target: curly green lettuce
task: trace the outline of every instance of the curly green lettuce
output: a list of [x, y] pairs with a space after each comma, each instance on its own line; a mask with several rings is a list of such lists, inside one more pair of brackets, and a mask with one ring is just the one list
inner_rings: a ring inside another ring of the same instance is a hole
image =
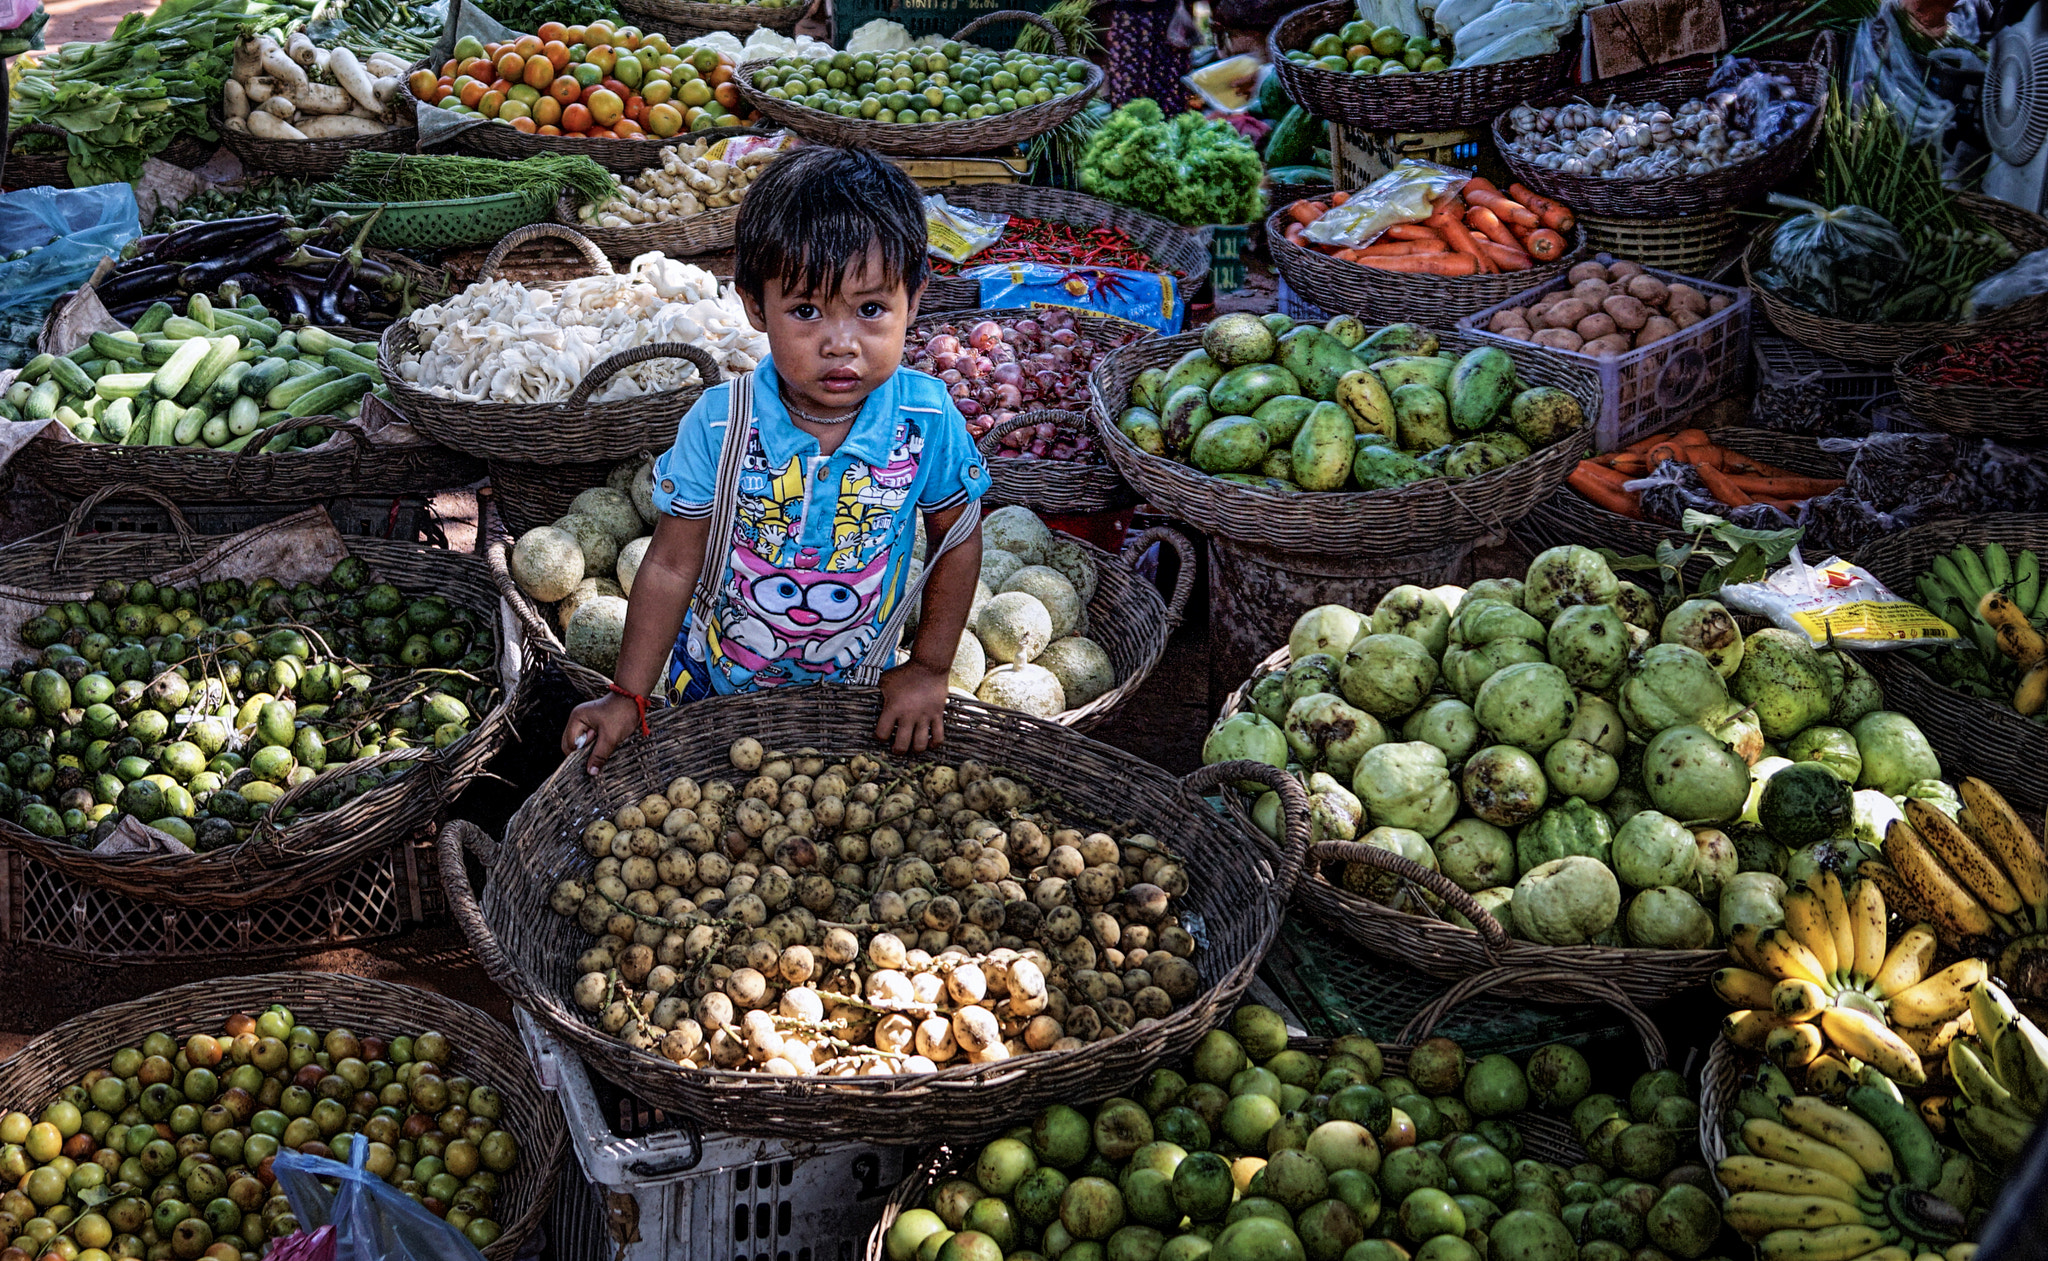
[[1254, 147], [1228, 125], [1189, 111], [1169, 121], [1154, 100], [1142, 97], [1112, 112], [1084, 149], [1078, 170], [1082, 191], [1192, 226], [1245, 223], [1260, 215], [1263, 169]]

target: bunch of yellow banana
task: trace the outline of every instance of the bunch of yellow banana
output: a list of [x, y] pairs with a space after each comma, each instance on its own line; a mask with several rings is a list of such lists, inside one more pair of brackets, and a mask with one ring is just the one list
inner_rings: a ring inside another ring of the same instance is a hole
[[[1906, 819], [1893, 821], [1882, 843], [1884, 862], [1867, 862], [1858, 867], [1859, 876], [1880, 883], [1893, 910], [1905, 917], [1931, 922], [1943, 946], [1958, 951], [1983, 949], [1987, 942], [2004, 945], [2008, 951], [2042, 945], [2025, 939], [2048, 930], [2048, 851], [2000, 793], [1980, 779], [1969, 777], [1959, 785], [1964, 806], [1959, 819], [1952, 819], [1928, 802], [1910, 798], [1905, 804]], [[2016, 975], [2016, 959], [2000, 961], [1999, 974]]]
[[1976, 1247], [1962, 1241], [1967, 1232], [1966, 1214], [1974, 1195], [1974, 1176], [1967, 1156], [1945, 1152], [1918, 1114], [1890, 1082], [1869, 1072], [1848, 1090], [1848, 1107], [1838, 1107], [1811, 1096], [1794, 1094], [1766, 1065], [1763, 1084], [1741, 1092], [1729, 1137], [1732, 1154], [1717, 1165], [1716, 1176], [1729, 1192], [1723, 1219], [1755, 1246], [1762, 1261], [1970, 1261]]
[[2048, 1107], [2048, 1035], [2022, 1014], [1995, 984], [1987, 982], [1972, 993], [1971, 1007], [1976, 1031], [1975, 1039], [1958, 1039], [1948, 1047], [1948, 1062], [1957, 1087], [1966, 1103], [1952, 1108], [1953, 1128], [1978, 1157], [1994, 1169], [2002, 1169], [2017, 1159], [2043, 1109]]
[[1845, 889], [1837, 874], [1824, 871], [1792, 888], [1784, 898], [1785, 924], [1768, 930], [1739, 924], [1730, 935], [1729, 951], [1741, 965], [1720, 969], [1711, 980], [1717, 995], [1736, 1009], [1724, 1021], [1723, 1030], [1736, 1045], [1762, 1052], [1786, 1070], [1806, 1069], [1809, 1084], [1833, 1096], [1855, 1060], [1872, 1065], [1896, 1082], [1917, 1087], [1928, 1080], [1922, 1056], [1938, 1056], [1961, 1030], [1971, 991], [1988, 972], [1982, 960], [1966, 959], [1929, 976], [1937, 936], [1927, 924], [1916, 924], [1888, 947], [1886, 896], [1876, 883], [1859, 877]]

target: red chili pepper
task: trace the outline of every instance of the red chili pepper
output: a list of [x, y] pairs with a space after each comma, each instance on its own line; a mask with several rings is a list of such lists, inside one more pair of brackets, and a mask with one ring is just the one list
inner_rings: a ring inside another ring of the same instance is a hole
[[1967, 384], [2039, 389], [2048, 388], [2048, 334], [2036, 333], [1999, 334], [1965, 343], [1943, 344], [1937, 358], [1919, 372], [1931, 382], [1941, 384]]
[[[1151, 258], [1123, 232], [1106, 226], [1086, 228], [1024, 216], [1011, 216], [999, 242], [970, 259], [969, 267], [988, 263], [1033, 262], [1069, 267], [1119, 268], [1144, 271], [1156, 270]], [[938, 274], [954, 274], [961, 266], [945, 259], [933, 258], [932, 267]]]

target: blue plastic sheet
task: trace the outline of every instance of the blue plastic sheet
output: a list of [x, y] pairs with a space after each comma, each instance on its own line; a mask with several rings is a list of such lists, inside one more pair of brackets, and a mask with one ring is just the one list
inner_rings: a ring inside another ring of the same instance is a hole
[[1124, 269], [1092, 267], [1069, 268], [1033, 263], [999, 263], [964, 269], [960, 275], [979, 282], [981, 307], [985, 310], [1038, 306], [1060, 306], [1093, 313], [1113, 315], [1152, 327], [1167, 335], [1180, 332], [1184, 319], [1186, 298], [1173, 275]]
[[0, 256], [26, 249], [34, 251], [15, 262], [0, 262], [0, 368], [17, 367], [35, 354], [35, 341], [47, 313], [58, 297], [86, 282], [101, 259], [114, 254], [140, 234], [139, 213], [133, 188], [123, 182], [76, 189], [37, 186], [0, 195]]
[[[359, 1139], [351, 1143], [348, 1163], [281, 1150], [274, 1159], [272, 1169], [301, 1227], [308, 1230], [332, 1223], [336, 1231], [335, 1261], [481, 1261], [481, 1254], [462, 1232], [364, 1168], [371, 1144]], [[330, 1196], [320, 1180], [338, 1180], [340, 1189]]]

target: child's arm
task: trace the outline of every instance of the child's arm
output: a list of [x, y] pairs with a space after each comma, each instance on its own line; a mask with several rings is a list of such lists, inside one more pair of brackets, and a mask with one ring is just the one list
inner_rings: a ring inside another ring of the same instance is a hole
[[[651, 696], [662, 681], [661, 674], [680, 630], [703, 565], [709, 531], [709, 518], [692, 519], [662, 514], [635, 577], [613, 679], [617, 686], [637, 696]], [[639, 731], [639, 709], [629, 697], [611, 693], [573, 709], [561, 740], [564, 756], [572, 753], [580, 737], [590, 736], [587, 771], [594, 776], [612, 751], [624, 740]]]
[[[943, 744], [943, 712], [950, 673], [980, 573], [982, 542], [979, 528], [964, 542], [933, 561], [924, 589], [920, 625], [908, 662], [882, 675], [883, 706], [876, 730], [877, 739], [893, 743], [894, 752], [921, 751]], [[971, 502], [925, 516], [928, 539], [941, 540], [963, 512], [979, 512], [978, 506]]]

